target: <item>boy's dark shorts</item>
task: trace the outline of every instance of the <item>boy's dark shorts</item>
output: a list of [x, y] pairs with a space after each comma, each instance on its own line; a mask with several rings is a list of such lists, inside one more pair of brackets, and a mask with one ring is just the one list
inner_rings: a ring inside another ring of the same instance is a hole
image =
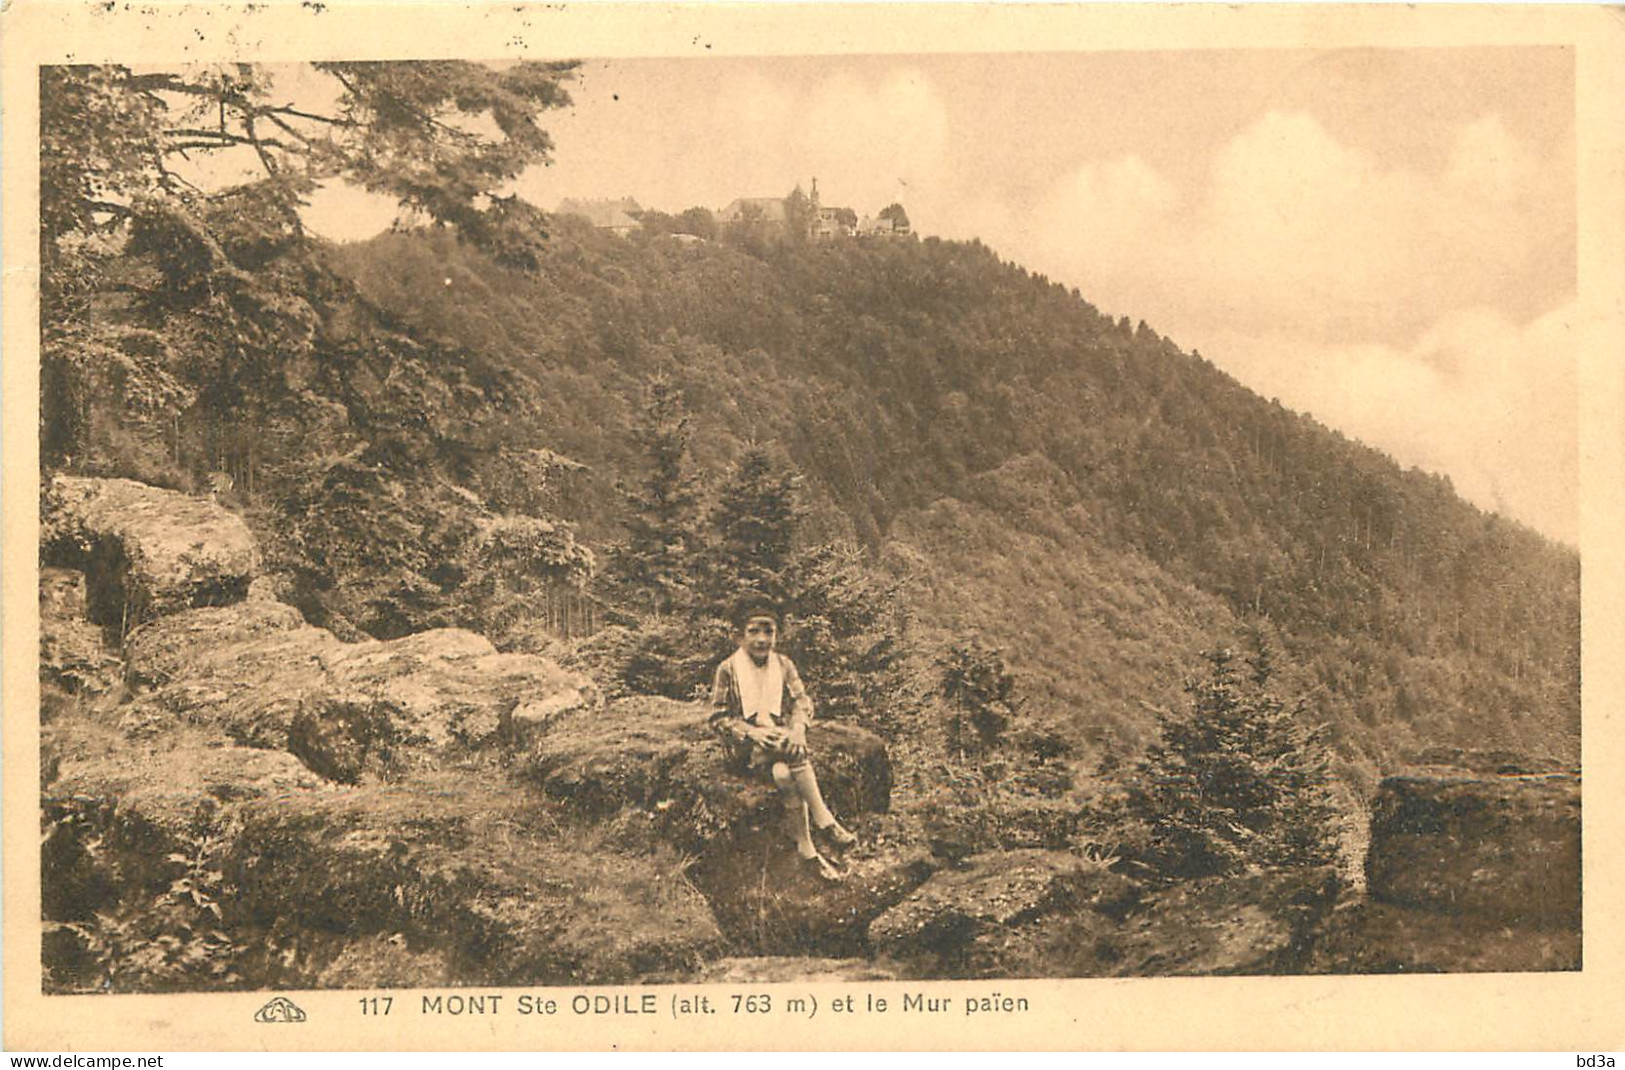
[[765, 776], [770, 779], [773, 764], [781, 761], [794, 768], [807, 764], [810, 759], [810, 751], [799, 761], [791, 760], [785, 747], [768, 748], [749, 740], [734, 740], [729, 742], [731, 753], [730, 765], [736, 774], [749, 777]]

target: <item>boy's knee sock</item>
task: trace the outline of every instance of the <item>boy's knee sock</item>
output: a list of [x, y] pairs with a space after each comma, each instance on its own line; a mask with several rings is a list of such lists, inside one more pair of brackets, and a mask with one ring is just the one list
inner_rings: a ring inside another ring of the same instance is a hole
[[794, 794], [786, 793], [786, 824], [788, 832], [794, 841], [798, 852], [804, 858], [812, 858], [817, 852], [811, 838], [807, 806]]
[[811, 762], [803, 762], [789, 769], [794, 783], [809, 811], [812, 823], [818, 827], [822, 828], [834, 823], [836, 819], [825, 804]]
[[784, 762], [777, 762], [771, 768], [772, 777], [783, 798], [786, 810], [785, 819], [787, 832], [795, 842], [799, 854], [806, 859], [817, 853], [811, 839], [807, 806], [802, 798], [800, 789], [789, 767]]

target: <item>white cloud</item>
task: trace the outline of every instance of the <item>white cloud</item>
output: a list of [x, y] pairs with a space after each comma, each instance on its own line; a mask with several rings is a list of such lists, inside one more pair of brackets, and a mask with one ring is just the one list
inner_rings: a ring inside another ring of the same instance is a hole
[[1136, 156], [1085, 162], [1042, 197], [1039, 212], [1012, 236], [1011, 254], [1030, 257], [1051, 273], [1092, 286], [1091, 298], [1099, 304], [1185, 330], [1245, 329], [1262, 333], [1286, 327], [1327, 341], [1415, 333], [1450, 309], [1501, 306], [1555, 238], [1527, 194], [1540, 180], [1536, 163], [1493, 114], [1458, 130], [1445, 167], [1387, 166], [1360, 150], [1341, 144], [1310, 114], [1271, 112], [1238, 133], [1212, 160], [1205, 187], [1186, 197]]
[[1040, 218], [1052, 219], [1072, 214], [1071, 226], [1066, 228], [1068, 235], [1086, 238], [1091, 244], [1105, 242], [1114, 244], [1141, 240], [1147, 232], [1164, 228], [1169, 214], [1179, 206], [1179, 191], [1138, 156], [1127, 156], [1099, 163], [1087, 163], [1062, 180], [1040, 206]]
[[1448, 474], [1463, 498], [1509, 516], [1551, 536], [1578, 545], [1578, 446], [1576, 306], [1570, 302], [1521, 327], [1497, 312], [1481, 308], [1449, 313], [1407, 348], [1373, 344], [1329, 344], [1289, 333], [1253, 334], [1222, 332], [1202, 347], [1205, 354], [1255, 388], [1387, 452], [1403, 464]]

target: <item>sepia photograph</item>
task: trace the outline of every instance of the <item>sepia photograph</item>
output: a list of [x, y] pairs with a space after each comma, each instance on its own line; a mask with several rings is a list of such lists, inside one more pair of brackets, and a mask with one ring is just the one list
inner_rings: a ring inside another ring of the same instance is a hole
[[[924, 1022], [1011, 1030], [1037, 997], [1023, 981], [1576, 974], [1589, 965], [1582, 858], [1582, 150], [1576, 46], [1547, 39], [1452, 46], [1300, 40], [1290, 46], [917, 48], [893, 33], [821, 48], [565, 49], [533, 41], [449, 58], [335, 56], [332, 38], [304, 59], [137, 53], [37, 63], [37, 422], [8, 428], [8, 511], [37, 509], [37, 698], [6, 688], [8, 764], [23, 721], [38, 738], [36, 915], [36, 989], [90, 1013], [127, 995], [242, 994], [242, 1029], [297, 1030], [316, 993], [351, 992], [424, 1018], [537, 1013], [547, 998], [627, 1011], [748, 993], [764, 1017], [799, 1012], [808, 984]], [[18, 475], [11, 439], [37, 430], [37, 462]]]

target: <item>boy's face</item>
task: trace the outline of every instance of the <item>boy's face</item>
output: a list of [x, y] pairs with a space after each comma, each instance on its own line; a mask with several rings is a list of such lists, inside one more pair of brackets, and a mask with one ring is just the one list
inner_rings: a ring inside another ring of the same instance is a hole
[[757, 660], [763, 660], [773, 650], [777, 633], [777, 625], [773, 618], [765, 616], [756, 616], [747, 620], [743, 633], [743, 642], [747, 653]]

